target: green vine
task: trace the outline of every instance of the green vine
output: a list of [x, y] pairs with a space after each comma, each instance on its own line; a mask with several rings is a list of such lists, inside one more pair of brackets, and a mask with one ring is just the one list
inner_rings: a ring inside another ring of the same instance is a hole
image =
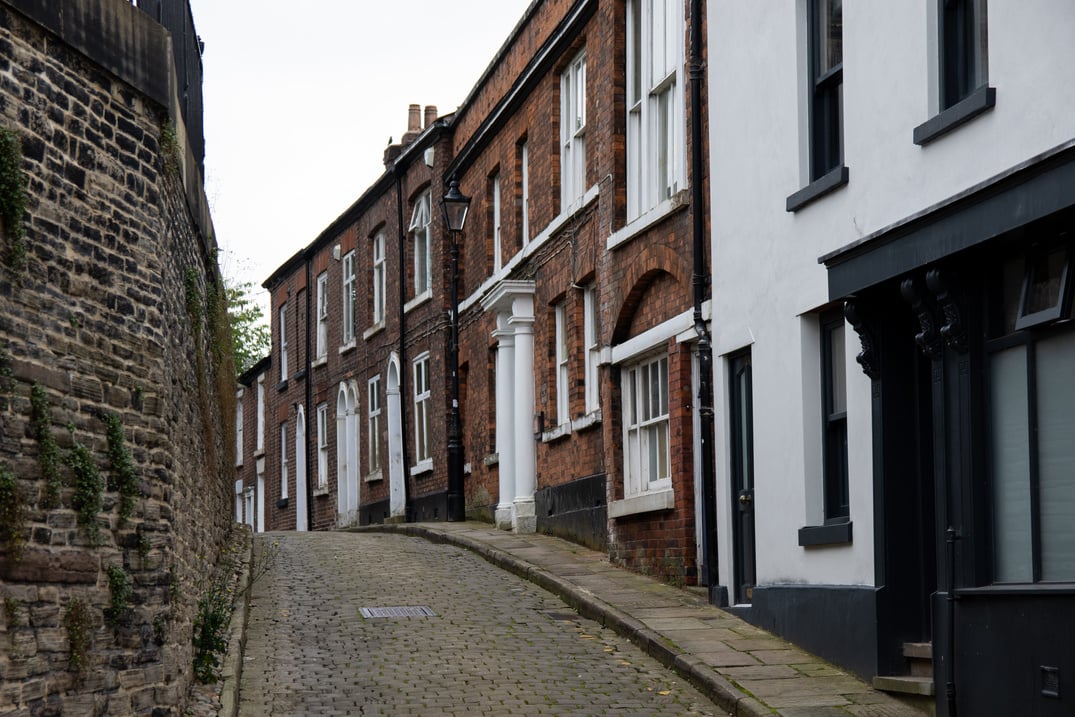
[[4, 599], [3, 611], [4, 611], [5, 624], [8, 629], [16, 628], [22, 625], [21, 612], [21, 604], [19, 600], [7, 595]]
[[83, 528], [94, 545], [99, 544], [100, 539], [99, 532], [98, 515], [102, 509], [102, 494], [104, 487], [100, 472], [89, 450], [85, 445], [76, 442], [68, 454], [67, 461], [74, 474], [74, 493], [71, 504], [77, 513], [77, 522]]
[[21, 555], [24, 546], [28, 511], [23, 493], [14, 474], [6, 466], [0, 465], [0, 540], [8, 546], [13, 558], [18, 559]]
[[160, 147], [164, 170], [167, 176], [174, 178], [178, 176], [180, 165], [180, 150], [177, 132], [174, 124], [170, 121], [165, 121], [161, 127], [160, 142]]
[[67, 632], [69, 647], [69, 658], [68, 669], [76, 675], [79, 681], [84, 677], [87, 666], [90, 644], [90, 633], [91, 621], [89, 608], [81, 598], [75, 598], [70, 601], [64, 617], [64, 626]]
[[27, 265], [27, 250], [24, 237], [25, 233], [23, 218], [27, 205], [26, 178], [21, 166], [22, 154], [22, 141], [18, 133], [12, 130], [0, 127], [0, 220], [9, 243], [3, 253], [3, 259], [13, 270], [22, 271]]
[[188, 268], [185, 273], [184, 278], [184, 289], [186, 310], [194, 328], [196, 336], [200, 336], [201, 326], [201, 322], [203, 315], [203, 309], [201, 291], [199, 284], [199, 277], [197, 271], [192, 268]]
[[120, 492], [119, 527], [125, 526], [133, 511], [135, 498], [140, 494], [140, 483], [138, 473], [125, 440], [124, 430], [118, 416], [114, 414], [106, 414], [104, 418], [106, 429], [111, 481], [110, 489]]
[[106, 568], [110, 593], [110, 605], [106, 612], [106, 616], [112, 624], [116, 624], [126, 612], [129, 606], [129, 601], [133, 592], [133, 582], [122, 566], [117, 564], [111, 564]]
[[48, 396], [44, 387], [35, 383], [31, 389], [31, 432], [38, 445], [38, 462], [46, 490], [42, 507], [48, 509], [59, 507], [63, 484], [60, 451], [52, 433], [52, 424]]
[[15, 378], [10, 355], [4, 348], [0, 348], [0, 411], [5, 411], [10, 407], [15, 385]]

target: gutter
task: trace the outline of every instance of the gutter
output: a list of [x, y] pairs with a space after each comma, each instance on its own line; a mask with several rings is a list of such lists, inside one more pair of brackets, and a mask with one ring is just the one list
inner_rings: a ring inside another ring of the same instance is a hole
[[709, 601], [714, 604], [726, 604], [726, 597], [719, 585], [717, 558], [718, 544], [716, 525], [716, 494], [714, 460], [714, 417], [712, 377], [712, 343], [703, 315], [703, 308], [708, 278], [705, 247], [705, 216], [703, 134], [701, 90], [705, 69], [702, 57], [702, 0], [690, 0], [690, 43], [689, 76], [691, 103], [691, 150], [689, 168], [691, 190], [693, 255], [693, 315], [694, 327], [698, 337], [699, 389], [697, 406], [700, 424], [702, 521], [702, 562], [700, 575], [709, 589]]

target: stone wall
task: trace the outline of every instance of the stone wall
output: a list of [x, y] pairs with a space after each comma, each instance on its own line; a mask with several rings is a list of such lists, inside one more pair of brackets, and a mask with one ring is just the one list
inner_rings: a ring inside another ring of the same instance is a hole
[[[0, 712], [7, 714], [180, 715], [192, 674], [191, 627], [199, 590], [231, 522], [229, 480], [234, 460], [232, 430], [234, 387], [209, 221], [199, 176], [172, 100], [164, 107], [133, 73], [106, 69], [118, 48], [84, 43], [77, 51], [47, 17], [29, 17], [6, 0], [0, 2], [0, 126], [20, 134], [29, 201], [23, 219], [25, 262], [5, 262], [0, 271], [0, 470], [15, 478], [15, 498], [2, 498], [25, 518], [0, 532]], [[131, 66], [170, 64], [169, 36], [122, 0], [96, 0], [101, 23], [115, 25], [99, 37], [124, 37]], [[130, 516], [122, 520], [121, 472], [109, 458], [106, 418], [116, 419], [133, 463], [135, 480]], [[31, 421], [35, 392], [38, 417], [46, 416], [59, 461], [59, 501], [52, 506], [40, 459], [49, 450]], [[78, 476], [66, 462], [77, 444], [100, 473], [100, 505], [94, 507], [91, 471]], [[126, 600], [115, 603], [124, 581], [132, 588]]]

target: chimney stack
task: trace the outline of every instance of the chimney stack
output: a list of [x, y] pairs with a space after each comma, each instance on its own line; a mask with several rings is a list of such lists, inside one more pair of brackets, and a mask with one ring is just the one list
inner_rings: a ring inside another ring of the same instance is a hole
[[424, 128], [428, 129], [435, 121], [437, 117], [437, 107], [432, 105], [427, 105], [424, 109]]
[[407, 132], [420, 132], [422, 128], [420, 121], [421, 106], [418, 104], [409, 104], [408, 121], [408, 125]]

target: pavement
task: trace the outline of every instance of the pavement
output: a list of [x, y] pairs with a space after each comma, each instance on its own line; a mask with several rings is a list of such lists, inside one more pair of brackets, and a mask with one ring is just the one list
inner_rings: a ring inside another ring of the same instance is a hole
[[[249, 589], [237, 706], [240, 717], [364, 715], [468, 715], [727, 715], [805, 717], [921, 717], [922, 713], [875, 690], [848, 673], [708, 603], [702, 591], [674, 587], [610, 564], [606, 555], [563, 540], [539, 534], [517, 535], [480, 522], [370, 526], [346, 532], [261, 534], [255, 537], [255, 551], [277, 543], [276, 565]], [[402, 606], [427, 610], [384, 618], [364, 616], [361, 608]]]
[[480, 522], [402, 524], [364, 527], [357, 530], [387, 532], [413, 536], [470, 550], [493, 564], [550, 591], [583, 616], [631, 641], [660, 663], [683, 677], [719, 707], [718, 714], [752, 717], [779, 715], [786, 717], [921, 717], [926, 713], [878, 691], [851, 674], [709, 603], [701, 592], [675, 587], [611, 564], [606, 555], [555, 537], [538, 534], [513, 534]]

